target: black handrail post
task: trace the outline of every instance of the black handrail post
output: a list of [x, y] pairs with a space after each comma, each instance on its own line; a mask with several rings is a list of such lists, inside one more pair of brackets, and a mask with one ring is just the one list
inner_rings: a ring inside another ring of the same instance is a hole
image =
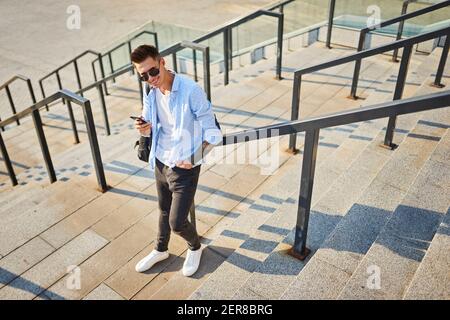
[[277, 41], [277, 54], [276, 79], [281, 80], [282, 78], [281, 71], [282, 73], [282, 59], [283, 39], [284, 19], [284, 15], [285, 14], [281, 13], [278, 18], [278, 22]]
[[27, 86], [29, 91], [32, 102], [34, 105], [36, 102], [36, 98], [34, 92], [34, 90], [30, 79], [27, 79], [26, 82], [27, 82]]
[[172, 59], [173, 67], [175, 72], [178, 72], [177, 57], [177, 55], [175, 51], [172, 55]]
[[232, 27], [228, 28], [228, 41], [229, 41], [228, 45], [229, 55], [228, 53], [229, 59], [229, 69], [232, 70], [233, 68], [233, 52], [232, 31]]
[[[131, 60], [131, 58], [132, 50], [131, 41], [130, 39], [127, 43], [128, 45], [129, 56]], [[133, 67], [130, 71], [130, 75], [134, 75], [134, 69]], [[131, 61], [129, 62], [132, 63]]]
[[[74, 60], [73, 62], [76, 75], [77, 82], [78, 86], [78, 89], [81, 90], [82, 88], [81, 80], [80, 76], [79, 71], [77, 60]], [[84, 97], [83, 92], [80, 92], [80, 94], [83, 98]]]
[[195, 207], [195, 203], [193, 200], [189, 211], [190, 217], [190, 222], [193, 226], [195, 230], [196, 228], [196, 220]]
[[[102, 78], [105, 78], [105, 72], [103, 63], [102, 58], [102, 56], [99, 52], [98, 57], [98, 58], [100, 69], [100, 71]], [[105, 95], [109, 95], [108, 88], [107, 90], [107, 85], [106, 80], [103, 85], [104, 85], [104, 91]]]
[[[408, 70], [408, 67], [411, 55], [412, 49], [412, 45], [410, 44], [405, 46], [403, 50], [400, 67], [399, 70], [395, 90], [393, 100], [398, 100], [402, 98], [404, 88]], [[389, 119], [384, 142], [384, 146], [385, 146], [393, 150], [397, 147], [393, 142], [393, 138], [396, 122], [396, 116], [389, 117]]]
[[159, 51], [158, 37], [156, 32], [154, 33], [153, 33], [155, 45], [155, 46]]
[[[60, 76], [58, 71], [57, 70], [56, 75], [57, 81], [59, 90], [62, 90], [62, 84]], [[65, 104], [65, 99], [62, 99], [62, 103]]]
[[[114, 69], [113, 65], [111, 52], [108, 52], [108, 58], [111, 71], [111, 75], [112, 74], [114, 73]], [[117, 82], [115, 81], [115, 77], [113, 77], [112, 80], [113, 83]]]
[[[354, 99], [354, 100], [358, 99], [357, 94], [357, 89], [362, 60], [360, 59], [359, 59], [355, 61], [355, 65], [353, 77], [352, 81], [351, 92], [349, 98]], [[358, 45], [357, 51], [359, 52], [363, 50], [366, 36], [366, 33], [363, 28], [363, 30], [361, 30]]]
[[[16, 110], [12, 96], [8, 85], [7, 84], [5, 88], [10, 105], [13, 115], [15, 115], [17, 113]], [[16, 121], [17, 125], [20, 125], [20, 122], [18, 118]]]
[[224, 65], [224, 85], [228, 85], [229, 81], [229, 53], [228, 46], [229, 42], [228, 37], [229, 36], [228, 29], [225, 29], [223, 33], [223, 45]]
[[5, 165], [7, 169], [12, 185], [15, 186], [18, 184], [16, 176], [10, 159], [5, 145], [2, 136], [0, 132], [0, 148], [2, 156], [3, 160], [4, 158]]
[[311, 205], [314, 178], [317, 154], [320, 129], [312, 129], [305, 132], [305, 142], [301, 173], [300, 189], [298, 201], [298, 206], [297, 219], [295, 231], [294, 245], [293, 246], [290, 253], [294, 256], [303, 261], [311, 251], [306, 246], [307, 240], [307, 236]]
[[92, 68], [93, 76], [94, 78], [94, 82], [97, 82], [98, 81], [96, 72], [95, 67], [95, 61], [96, 61], [98, 60], [93, 60], [91, 64]]
[[196, 50], [197, 49], [192, 49], [193, 53], [193, 63], [194, 75], [194, 79], [197, 83], [198, 81], [197, 64]]
[[[4, 133], [5, 129], [3, 126], [2, 126], [0, 127], [1, 131], [3, 131]], [[0, 118], [0, 123], [1, 121], [1, 116]]]
[[43, 128], [41, 118], [39, 113], [39, 109], [37, 109], [32, 112], [33, 121], [41, 149], [49, 177], [51, 184], [57, 180], [55, 172], [51, 158], [48, 146]]
[[331, 40], [333, 23], [335, 7], [335, 0], [330, 0], [329, 7], [329, 15], [327, 32], [326, 45], [326, 47], [331, 49]]
[[[396, 37], [396, 41], [401, 39], [404, 27], [404, 21], [406, 20], [403, 20], [399, 22], [399, 26], [398, 28]], [[408, 3], [409, 5], [409, 0], [405, 0], [402, 5], [401, 15], [405, 15], [407, 11]], [[398, 62], [398, 49], [395, 49], [393, 53], [392, 61], [394, 62]]]
[[[301, 79], [302, 75], [300, 74], [294, 73], [293, 95], [292, 99], [291, 114], [291, 121], [293, 121], [298, 120], [299, 116], [300, 93], [301, 87]], [[296, 145], [297, 133], [292, 133], [289, 138], [289, 147], [288, 151], [294, 154], [298, 152]]]
[[96, 133], [94, 121], [92, 113], [91, 105], [89, 99], [83, 103], [83, 110], [87, 131], [89, 142], [91, 147], [91, 151], [93, 159], [96, 172], [97, 179], [100, 191], [102, 192], [106, 192], [108, 188], [106, 181], [101, 155]]
[[[42, 81], [42, 80], [43, 79], [39, 80], [39, 84], [42, 96], [43, 99], [47, 98], [46, 97]], [[49, 111], [49, 107], [47, 103], [46, 108], [46, 110]]]
[[450, 34], [447, 34], [443, 49], [442, 50], [441, 56], [438, 68], [436, 74], [435, 80], [433, 84], [435, 86], [441, 88], [443, 88], [445, 85], [441, 82], [445, 66], [449, 51], [450, 39]]
[[74, 136], [74, 144], [76, 144], [80, 143], [80, 142], [77, 129], [76, 122], [74, 118], [73, 109], [70, 100], [67, 100], [67, 105], [72, 128]]
[[103, 93], [103, 89], [101, 84], [100, 83], [97, 87], [102, 108], [105, 125], [105, 127], [106, 135], [110, 136], [110, 128], [108, 116], [106, 106], [105, 98]]
[[206, 47], [203, 52], [203, 63], [204, 83], [204, 89], [206, 92], [208, 100], [211, 102], [211, 94], [210, 75], [210, 54], [209, 47]]

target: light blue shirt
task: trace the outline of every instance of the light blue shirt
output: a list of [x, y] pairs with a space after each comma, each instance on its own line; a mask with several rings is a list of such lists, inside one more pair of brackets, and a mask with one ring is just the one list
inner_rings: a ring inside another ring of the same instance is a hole
[[[170, 151], [166, 160], [168, 167], [174, 167], [178, 161], [187, 160], [191, 161], [191, 156], [199, 154], [198, 150], [201, 150], [203, 141], [206, 141], [211, 144], [217, 144], [221, 142], [223, 137], [221, 131], [217, 128], [214, 115], [211, 104], [208, 100], [204, 91], [196, 82], [189, 78], [170, 71], [174, 74], [174, 78], [170, 95], [169, 105], [170, 111], [174, 117], [174, 127], [172, 131], [172, 143], [169, 147]], [[154, 171], [156, 160], [156, 148], [160, 148], [158, 141], [161, 129], [161, 124], [158, 119], [157, 112], [156, 89], [157, 88], [151, 88], [147, 96], [144, 86], [142, 118], [152, 124], [152, 145], [149, 157], [150, 168]], [[196, 156], [192, 165], [197, 165], [203, 162], [203, 158]]]

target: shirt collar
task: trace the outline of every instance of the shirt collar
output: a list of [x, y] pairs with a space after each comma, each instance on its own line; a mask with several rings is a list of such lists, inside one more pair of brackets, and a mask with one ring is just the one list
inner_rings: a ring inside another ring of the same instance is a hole
[[171, 92], [175, 92], [178, 91], [180, 84], [180, 78], [177, 73], [172, 70], [168, 70], [170, 73], [174, 75], [174, 79], [172, 85]]
[[[181, 80], [179, 75], [174, 71], [170, 69], [168, 69], [168, 73], [169, 71], [173, 76], [174, 74], [174, 79], [172, 84], [171, 93], [174, 92], [178, 91], [180, 86], [180, 82]], [[154, 91], [152, 90], [156, 88], [154, 88], [150, 87], [150, 91]]]

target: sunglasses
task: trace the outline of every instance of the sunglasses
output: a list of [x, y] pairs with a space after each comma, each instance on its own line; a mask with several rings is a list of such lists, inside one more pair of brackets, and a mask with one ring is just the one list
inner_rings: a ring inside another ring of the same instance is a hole
[[152, 67], [152, 68], [145, 72], [139, 75], [140, 80], [143, 81], [148, 81], [150, 77], [156, 77], [160, 72], [159, 68]]

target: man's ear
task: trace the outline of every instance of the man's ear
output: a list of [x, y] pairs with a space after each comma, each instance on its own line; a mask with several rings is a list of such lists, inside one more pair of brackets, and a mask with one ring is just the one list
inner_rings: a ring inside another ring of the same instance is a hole
[[133, 67], [137, 74], [138, 73], [139, 75], [139, 72], [137, 68], [136, 63], [132, 62]]
[[161, 56], [160, 61], [163, 67], [165, 67], [165, 62], [166, 64], [164, 57], [162, 57]]

